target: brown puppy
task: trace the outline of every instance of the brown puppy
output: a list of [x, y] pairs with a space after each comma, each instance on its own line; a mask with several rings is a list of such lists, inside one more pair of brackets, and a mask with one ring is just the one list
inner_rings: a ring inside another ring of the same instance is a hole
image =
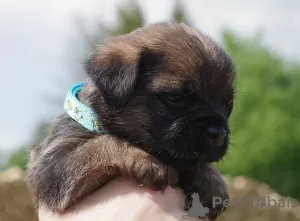
[[87, 84], [78, 96], [80, 101], [91, 108], [98, 114], [100, 121], [108, 134], [98, 135], [87, 130], [65, 114], [59, 117], [50, 136], [37, 147], [31, 150], [28, 172], [28, 184], [36, 202], [57, 211], [63, 211], [80, 199], [117, 176], [123, 176], [135, 178], [141, 183], [161, 191], [169, 185], [178, 185], [187, 193], [198, 192], [202, 203], [210, 208], [209, 218], [214, 219], [223, 211], [222, 207], [212, 207], [212, 200], [214, 196], [228, 199], [227, 188], [219, 173], [210, 163], [220, 160], [226, 153], [228, 146], [228, 119], [232, 110], [234, 91], [233, 84], [235, 73], [231, 58], [212, 40], [200, 32], [183, 24], [164, 22], [144, 27], [129, 34], [110, 39], [97, 48], [86, 64], [88, 79]]

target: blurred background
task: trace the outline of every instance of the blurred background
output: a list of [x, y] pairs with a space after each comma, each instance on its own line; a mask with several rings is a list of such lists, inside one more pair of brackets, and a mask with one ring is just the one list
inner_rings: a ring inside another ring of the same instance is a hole
[[[216, 39], [228, 52], [233, 58], [237, 66], [237, 96], [233, 113], [230, 123], [232, 132], [229, 155], [217, 166], [233, 188], [237, 189], [242, 187], [258, 194], [262, 185], [267, 191], [300, 200], [300, 82], [300, 27], [299, 22], [300, 0], [268, 0], [262, 1], [214, 0], [210, 1], [196, 0], [154, 0], [150, 1], [100, 0], [0, 0], [0, 51], [1, 83], [0, 91], [2, 103], [0, 110], [0, 167], [2, 171], [0, 178], [0, 220], [18, 220], [16, 211], [8, 212], [1, 200], [6, 196], [12, 203], [12, 198], [17, 196], [14, 208], [21, 206], [17, 192], [1, 191], [1, 182], [6, 183], [16, 181], [16, 176], [8, 174], [7, 170], [22, 175], [26, 172], [27, 152], [29, 147], [40, 142], [45, 138], [52, 120], [63, 112], [63, 102], [67, 89], [74, 83], [84, 78], [83, 62], [92, 48], [109, 36], [127, 33], [141, 26], [158, 21], [169, 20], [181, 21], [194, 26]], [[240, 211], [233, 210], [226, 213], [223, 220], [245, 220], [251, 216], [255, 220], [300, 220], [299, 215], [292, 215], [290, 210], [286, 211], [289, 218], [281, 218], [279, 214], [283, 213], [281, 208], [272, 219], [271, 214], [261, 219], [249, 214], [229, 218], [225, 217], [232, 212], [233, 216]], [[22, 221], [25, 213], [32, 213], [31, 204], [28, 204], [24, 213], [19, 212]]]

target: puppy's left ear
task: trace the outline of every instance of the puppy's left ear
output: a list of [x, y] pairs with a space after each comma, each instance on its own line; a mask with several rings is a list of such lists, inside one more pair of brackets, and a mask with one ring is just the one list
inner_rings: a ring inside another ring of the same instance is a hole
[[140, 79], [145, 78], [145, 74], [152, 71], [162, 63], [162, 55], [150, 51], [146, 49], [140, 49], [132, 47], [117, 47], [117, 45], [104, 45], [97, 49], [97, 52], [87, 61], [86, 66], [87, 73], [96, 84], [106, 103], [108, 105], [112, 108], [120, 108], [127, 104], [132, 97], [137, 89], [138, 83]]

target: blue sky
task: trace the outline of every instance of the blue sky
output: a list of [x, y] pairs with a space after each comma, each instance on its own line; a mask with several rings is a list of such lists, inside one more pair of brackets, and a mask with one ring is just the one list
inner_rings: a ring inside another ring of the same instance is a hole
[[[0, 92], [1, 96], [0, 121], [0, 150], [11, 150], [28, 141], [37, 123], [42, 119], [52, 119], [62, 112], [62, 108], [55, 107], [47, 103], [43, 97], [46, 92], [56, 95], [62, 99], [67, 88], [72, 82], [72, 70], [81, 68], [80, 60], [71, 70], [69, 64], [70, 42], [72, 42], [74, 52], [79, 52], [82, 48], [79, 37], [74, 30], [73, 18], [76, 14], [82, 16], [87, 24], [97, 18], [108, 24], [115, 24], [115, 8], [122, 0], [66, 0], [62, 1], [56, 0], [0, 0], [0, 51], [1, 83]], [[294, 0], [278, 1], [280, 0], [251, 1], [229, 0], [213, 0], [209, 1], [199, 0], [183, 0], [187, 12], [192, 22], [200, 29], [218, 40], [220, 32], [226, 26], [241, 35], [250, 35], [257, 31], [262, 30], [264, 34], [264, 41], [273, 50], [281, 53], [288, 58], [300, 59], [300, 28], [299, 21], [300, 1]], [[161, 0], [144, 1], [140, 0], [146, 19], [147, 23], [168, 19], [174, 2], [173, 0], [159, 1]], [[61, 85], [61, 78], [66, 81]]]

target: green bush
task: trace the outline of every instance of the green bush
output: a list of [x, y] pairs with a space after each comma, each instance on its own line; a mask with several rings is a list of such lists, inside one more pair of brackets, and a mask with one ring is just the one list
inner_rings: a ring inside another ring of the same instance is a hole
[[12, 167], [18, 167], [23, 170], [26, 170], [27, 168], [28, 150], [28, 148], [26, 147], [22, 147], [17, 151], [12, 154], [9, 159], [4, 168], [5, 169]]
[[232, 117], [230, 123], [232, 131], [231, 141], [232, 143], [228, 156], [224, 161], [217, 164], [221, 172], [235, 176], [238, 175], [245, 175], [249, 177], [266, 183], [282, 194], [300, 198], [300, 168], [298, 164], [300, 161], [300, 125], [299, 121], [300, 111], [300, 67], [286, 62], [264, 47], [258, 39], [241, 39], [225, 31], [224, 38], [225, 46], [236, 62], [238, 75], [236, 84], [237, 86], [236, 101]]

